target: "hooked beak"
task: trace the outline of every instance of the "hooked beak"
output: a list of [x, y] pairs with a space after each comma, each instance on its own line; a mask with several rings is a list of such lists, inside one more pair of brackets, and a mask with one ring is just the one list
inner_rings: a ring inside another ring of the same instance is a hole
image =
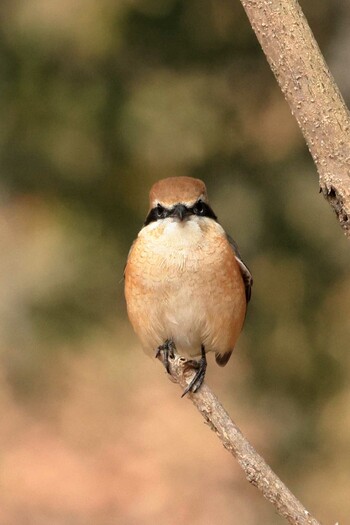
[[176, 217], [180, 219], [180, 221], [183, 221], [185, 217], [189, 215], [190, 213], [188, 209], [185, 205], [181, 204], [177, 204], [173, 209], [172, 212], [172, 216]]

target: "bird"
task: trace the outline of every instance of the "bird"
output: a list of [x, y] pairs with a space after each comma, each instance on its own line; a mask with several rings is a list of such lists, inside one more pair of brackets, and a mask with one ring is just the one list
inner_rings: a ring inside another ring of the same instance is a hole
[[[169, 359], [173, 358], [175, 351], [188, 357], [187, 363], [196, 371], [183, 393], [196, 393], [204, 381], [207, 365], [206, 352], [215, 352], [215, 360], [222, 367], [228, 362], [244, 324], [253, 281], [251, 273], [243, 261], [236, 243], [223, 229], [209, 203], [205, 183], [199, 179], [185, 176], [162, 178], [152, 186], [149, 196], [150, 207], [145, 222], [129, 251], [124, 273], [126, 306], [130, 322], [145, 352], [150, 355], [161, 356], [166, 370], [170, 373]], [[200, 356], [198, 360], [192, 358]]]

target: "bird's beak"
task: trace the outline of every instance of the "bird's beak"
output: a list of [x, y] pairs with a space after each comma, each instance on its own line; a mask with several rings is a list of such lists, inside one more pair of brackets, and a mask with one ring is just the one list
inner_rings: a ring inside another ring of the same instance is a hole
[[189, 215], [189, 211], [187, 207], [185, 205], [181, 204], [177, 204], [173, 209], [172, 212], [172, 216], [176, 217], [180, 219], [180, 221], [183, 221], [185, 217]]

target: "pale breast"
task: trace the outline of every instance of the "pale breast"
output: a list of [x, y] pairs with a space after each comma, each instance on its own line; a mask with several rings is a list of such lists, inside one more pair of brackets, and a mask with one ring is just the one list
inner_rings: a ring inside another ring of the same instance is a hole
[[131, 252], [127, 263], [125, 289], [129, 317], [145, 349], [151, 353], [167, 339], [173, 339], [179, 351], [195, 355], [199, 353], [201, 344], [205, 345], [207, 351], [212, 350], [223, 353], [233, 348], [243, 324], [246, 306], [242, 278], [232, 250], [220, 225], [210, 219], [198, 218], [180, 222], [171, 219], [151, 224], [142, 230]]

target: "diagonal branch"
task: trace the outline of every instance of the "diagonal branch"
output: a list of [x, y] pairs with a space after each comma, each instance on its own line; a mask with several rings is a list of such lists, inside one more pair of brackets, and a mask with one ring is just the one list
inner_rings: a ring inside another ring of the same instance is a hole
[[[188, 396], [212, 429], [217, 435], [226, 449], [235, 457], [246, 475], [247, 480], [259, 489], [265, 498], [273, 504], [277, 512], [293, 525], [321, 525], [318, 521], [314, 518], [310, 514], [290, 491], [276, 475], [243, 435], [207, 385], [203, 384], [196, 394], [189, 393]], [[193, 371], [186, 366], [186, 359], [176, 354], [174, 358], [169, 360], [170, 364], [171, 379], [178, 383], [183, 389], [188, 385], [193, 376]]]
[[306, 141], [319, 173], [320, 189], [333, 208], [346, 235], [350, 238], [350, 114], [331, 74], [297, 0], [240, 0], [243, 6], [274, 74]]

